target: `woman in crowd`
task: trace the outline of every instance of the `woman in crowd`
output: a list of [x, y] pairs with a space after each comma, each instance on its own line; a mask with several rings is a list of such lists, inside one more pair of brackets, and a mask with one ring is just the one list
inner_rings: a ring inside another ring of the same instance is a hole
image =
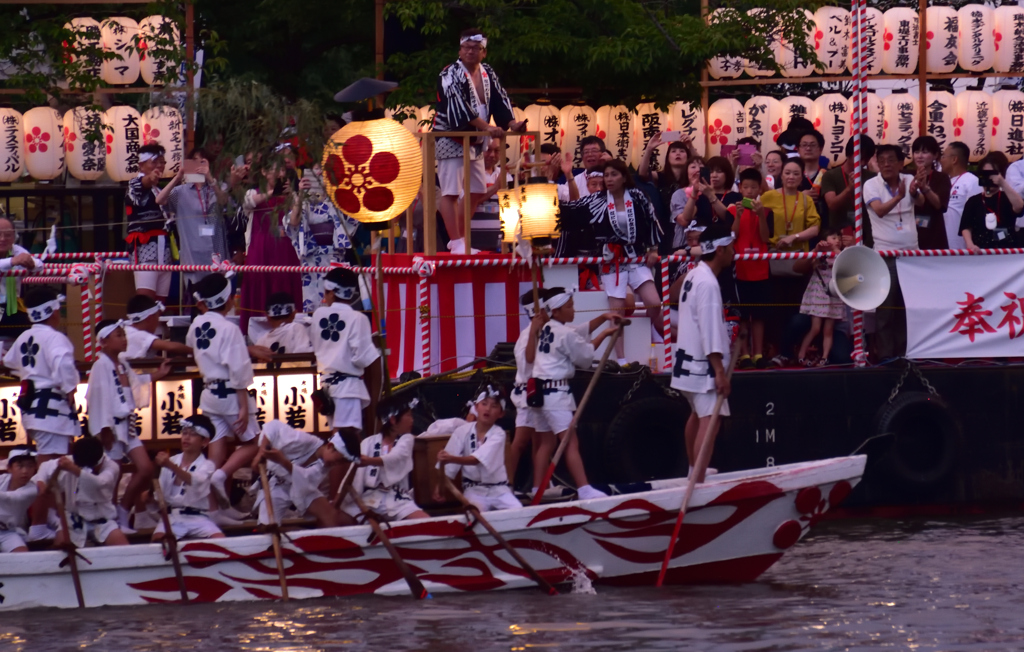
[[966, 244], [966, 248], [977, 254], [982, 249], [1018, 247], [1024, 239], [1018, 231], [1018, 220], [1024, 221], [1021, 216], [1024, 211], [1024, 198], [1006, 181], [1007, 159], [1001, 152], [991, 152], [979, 164], [979, 176], [982, 188], [982, 193], [969, 198], [965, 206], [959, 227]]
[[936, 164], [940, 155], [940, 149], [936, 139], [930, 136], [921, 136], [913, 141], [912, 152], [915, 169], [914, 179], [909, 189], [913, 197], [920, 193], [924, 195], [924, 204], [915, 208], [915, 218], [918, 235], [918, 244], [921, 249], [947, 249], [948, 245], [944, 221], [944, 214], [948, 207], [951, 185], [949, 176], [937, 168]]
[[[692, 158], [688, 171], [691, 187], [682, 188], [674, 193], [671, 205], [675, 223], [685, 229], [694, 221], [700, 226], [706, 227], [724, 219], [726, 226], [731, 226], [732, 218], [728, 211], [729, 204], [741, 201], [742, 196], [727, 190], [732, 184], [732, 168], [724, 157], [714, 157], [708, 161], [706, 168], [700, 158]], [[677, 228], [677, 240], [680, 233]], [[703, 179], [701, 174], [707, 174]]]
[[639, 166], [638, 173], [639, 178], [645, 181], [649, 181], [655, 185], [661, 198], [662, 214], [659, 218], [663, 231], [668, 232], [674, 214], [664, 211], [670, 206], [673, 194], [679, 189], [688, 185], [688, 163], [694, 154], [689, 137], [685, 137], [681, 140], [669, 142], [666, 153], [664, 164], [659, 172], [650, 169], [651, 158], [659, 145], [663, 144], [661, 132], [653, 136], [645, 149]]
[[818, 235], [820, 218], [813, 202], [806, 194], [798, 189], [803, 178], [803, 169], [799, 160], [791, 159], [785, 163], [782, 169], [782, 188], [777, 190], [770, 190], [762, 195], [761, 201], [764, 207], [772, 211], [774, 216], [774, 233], [770, 243], [780, 251], [807, 251], [809, 241]]
[[781, 187], [781, 174], [786, 155], [780, 150], [774, 150], [765, 155], [763, 164], [764, 170], [764, 183], [763, 188], [766, 190], [777, 189]]

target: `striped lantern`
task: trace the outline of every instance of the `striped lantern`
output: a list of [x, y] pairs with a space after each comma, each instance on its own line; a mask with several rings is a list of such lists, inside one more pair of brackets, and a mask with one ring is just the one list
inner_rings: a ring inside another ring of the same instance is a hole
[[994, 111], [991, 147], [992, 151], [1001, 151], [1012, 161], [1020, 159], [1024, 153], [1024, 93], [1013, 87], [1005, 87], [993, 94], [992, 99]]
[[926, 45], [926, 68], [928, 73], [948, 73], [954, 71], [958, 63], [958, 12], [950, 6], [931, 6], [927, 8], [926, 18], [927, 22]]
[[[754, 23], [760, 23], [758, 33], [766, 39], [768, 48], [777, 63], [782, 64], [782, 50], [778, 32], [778, 26], [765, 24], [768, 18], [764, 16], [766, 10], [758, 8], [754, 8], [747, 11], [748, 16], [754, 19]], [[750, 77], [771, 77], [776, 73], [773, 67], [762, 67], [744, 58], [744, 70]]]
[[825, 137], [825, 145], [821, 154], [829, 158], [830, 166], [843, 163], [846, 159], [845, 151], [846, 145], [851, 133], [852, 115], [852, 110], [850, 101], [842, 95], [837, 93], [823, 94], [814, 101], [815, 111], [815, 127]]
[[56, 110], [50, 107], [36, 107], [25, 113], [23, 119], [25, 150], [25, 167], [31, 177], [37, 180], [54, 180], [63, 173], [65, 166], [62, 118]]
[[[631, 163], [634, 168], [639, 168], [643, 152], [651, 138], [657, 133], [668, 130], [668, 117], [666, 113], [660, 110], [652, 103], [641, 103], [636, 108], [636, 112], [632, 117], [632, 131], [633, 135]], [[656, 171], [660, 169], [661, 162], [657, 159], [657, 155], [653, 155], [651, 161], [651, 169]]]
[[[861, 68], [867, 76], [880, 74], [882, 70], [882, 64], [884, 49], [880, 49], [884, 32], [884, 18], [882, 12], [872, 7], [868, 7], [864, 10], [863, 34], [861, 56]], [[852, 74], [853, 58], [851, 54], [847, 64], [847, 70]]]
[[[709, 75], [715, 79], [727, 79], [738, 78], [744, 70], [744, 60], [739, 57], [718, 56], [710, 58], [707, 63]], [[718, 17], [726, 17], [734, 20], [738, 19], [738, 13], [735, 9], [729, 8], [719, 8], [709, 13], [707, 19], [708, 24], [712, 25]]]
[[541, 143], [558, 146], [560, 142], [560, 121], [558, 109], [545, 100], [527, 107], [524, 111], [528, 121], [527, 126], [528, 131], [539, 131], [541, 135]]
[[883, 140], [885, 144], [897, 145], [902, 148], [906, 156], [910, 157], [912, 144], [919, 134], [919, 104], [917, 98], [904, 91], [894, 91], [882, 100], [886, 119], [886, 128]]
[[157, 15], [144, 18], [139, 24], [140, 74], [145, 84], [152, 86], [163, 86], [175, 79], [174, 71], [168, 69], [173, 63], [167, 56], [155, 56], [149, 51], [157, 49], [166, 52], [177, 49], [180, 41], [180, 33], [174, 21], [164, 16]]
[[882, 144], [884, 141], [886, 122], [885, 106], [881, 98], [874, 92], [868, 92], [864, 94], [866, 98], [865, 107], [865, 127], [862, 132], [869, 136], [877, 144]]
[[708, 109], [707, 123], [709, 139], [709, 148], [707, 153], [709, 157], [721, 155], [721, 148], [725, 145], [736, 145], [737, 141], [747, 136], [746, 129], [747, 115], [743, 105], [736, 99], [729, 98], [716, 100]]
[[520, 217], [523, 238], [528, 239], [550, 237], [557, 237], [558, 233], [557, 224], [557, 219], [559, 212], [559, 204], [556, 184], [541, 179], [519, 187]]
[[958, 13], [959, 39], [959, 64], [963, 69], [973, 72], [981, 72], [986, 71], [993, 67], [995, 61], [994, 14], [991, 8], [982, 4], [971, 4], [961, 7]]
[[75, 52], [80, 52], [93, 47], [97, 52], [102, 46], [100, 22], [88, 17], [78, 17], [63, 26], [70, 32], [69, 38], [62, 43], [65, 53], [65, 61], [72, 66], [76, 73], [94, 77], [101, 77], [102, 59], [97, 56], [76, 55]]
[[157, 143], [163, 146], [166, 151], [166, 166], [162, 178], [171, 178], [178, 172], [184, 159], [184, 126], [180, 112], [174, 106], [156, 106], [149, 109], [141, 115], [142, 127], [141, 135], [142, 145]]
[[129, 85], [134, 83], [138, 80], [140, 72], [140, 65], [139, 54], [136, 50], [139, 27], [136, 21], [127, 17], [115, 17], [104, 20], [101, 26], [102, 47], [105, 52], [111, 52], [119, 56], [112, 59], [104, 60], [101, 66], [101, 76], [104, 82], [111, 85]]
[[1004, 5], [996, 8], [994, 12], [995, 34], [995, 55], [994, 68], [996, 72], [1024, 72], [1024, 8], [1016, 5]]
[[25, 156], [23, 122], [23, 116], [13, 109], [0, 107], [0, 182], [7, 183], [16, 181], [21, 177], [24, 165]]
[[[793, 78], [805, 77], [811, 74], [814, 69], [813, 62], [798, 56], [792, 43], [780, 38], [779, 55], [779, 63], [784, 77]], [[803, 12], [806, 23], [806, 42], [810, 44], [814, 43], [815, 28], [814, 15], [804, 8]]]
[[631, 157], [632, 129], [632, 114], [627, 107], [620, 105], [611, 106], [607, 105], [601, 107], [596, 111], [597, 133], [604, 141], [607, 149], [618, 159], [628, 164]]
[[784, 115], [784, 108], [780, 101], [770, 96], [753, 96], [744, 104], [747, 120], [747, 136], [756, 139], [760, 144], [760, 152], [764, 155], [778, 148], [776, 142], [783, 129]]
[[783, 130], [787, 129], [792, 118], [797, 117], [805, 118], [813, 122], [815, 117], [815, 111], [813, 102], [808, 97], [802, 96], [788, 96], [779, 101], [781, 102], [783, 114]]
[[670, 105], [668, 109], [669, 129], [680, 132], [681, 136], [689, 136], [693, 147], [700, 156], [704, 156], [705, 150], [705, 140], [706, 126], [703, 112], [699, 105], [693, 105], [687, 102], [677, 101]]
[[960, 91], [956, 96], [957, 102], [957, 115], [954, 131], [956, 139], [966, 144], [970, 152], [970, 162], [977, 162], [987, 154], [990, 148], [993, 116], [993, 107], [992, 96], [982, 91], [974, 90]]
[[597, 131], [596, 113], [593, 108], [585, 105], [575, 104], [563, 108], [560, 114], [560, 119], [562, 138], [560, 149], [564, 152], [572, 152], [574, 167], [581, 167], [582, 161], [580, 142], [583, 138], [596, 135]]
[[[81, 107], [66, 112], [63, 118], [66, 163], [71, 176], [82, 181], [93, 181], [104, 175], [105, 169], [106, 147], [104, 141], [105, 132], [102, 128], [103, 117], [101, 113]], [[87, 139], [90, 134], [95, 134], [98, 138], [91, 140]]]
[[919, 53], [919, 17], [917, 11], [908, 7], [895, 7], [886, 11], [883, 16], [884, 33], [883, 37], [882, 70], [888, 74], [912, 74], [916, 69]]
[[126, 182], [138, 175], [138, 149], [141, 145], [142, 121], [140, 114], [133, 108], [128, 106], [115, 106], [103, 112], [103, 123], [107, 128], [104, 133], [106, 156], [105, 166], [108, 176], [116, 182]]
[[939, 145], [940, 150], [944, 150], [947, 144], [955, 141], [954, 132], [954, 125], [957, 115], [957, 105], [956, 100], [952, 93], [942, 90], [928, 90], [927, 95], [927, 102], [925, 107], [926, 115], [926, 135], [934, 137]]
[[822, 65], [816, 68], [818, 74], [835, 75], [842, 74], [846, 68], [849, 51], [849, 44], [851, 25], [851, 16], [849, 11], [840, 7], [828, 6], [818, 8], [814, 14], [815, 30], [813, 36], [813, 43], [816, 54]]

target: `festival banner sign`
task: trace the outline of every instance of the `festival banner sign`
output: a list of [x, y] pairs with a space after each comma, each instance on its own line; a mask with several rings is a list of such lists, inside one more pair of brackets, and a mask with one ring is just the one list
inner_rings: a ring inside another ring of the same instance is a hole
[[963, 358], [1024, 356], [1024, 276], [1020, 272], [1024, 263], [1024, 255], [991, 255], [993, 256], [900, 258], [897, 262], [898, 277], [906, 305], [907, 327], [907, 358]]

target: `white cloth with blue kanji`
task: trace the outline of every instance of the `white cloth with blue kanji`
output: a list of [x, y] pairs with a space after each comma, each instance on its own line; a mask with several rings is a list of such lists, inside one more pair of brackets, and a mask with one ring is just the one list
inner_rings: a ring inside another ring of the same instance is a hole
[[[589, 322], [568, 325], [551, 318], [538, 333], [537, 350], [533, 367], [532, 377], [549, 381], [566, 381], [574, 377], [577, 368], [591, 368], [596, 351], [589, 337]], [[576, 410], [576, 402], [567, 384], [563, 385], [553, 385], [545, 389], [543, 410]]]
[[[254, 381], [253, 366], [240, 328], [218, 312], [209, 311], [194, 320], [187, 331], [186, 344], [193, 349], [195, 361], [206, 385], [221, 380], [227, 389], [244, 392]], [[207, 386], [201, 394], [200, 407], [204, 413], [227, 417], [238, 415], [238, 402], [234, 393], [216, 392]], [[250, 397], [250, 417], [256, 413], [255, 400]]]
[[[310, 336], [321, 377], [321, 382], [331, 398], [356, 398], [361, 400], [363, 408], [369, 404], [369, 394], [361, 377], [367, 367], [379, 359], [379, 352], [373, 342], [370, 322], [366, 316], [356, 311], [350, 306], [336, 300], [332, 305], [319, 307], [313, 315], [310, 327]], [[341, 378], [334, 374], [341, 374], [347, 377]], [[331, 381], [332, 376], [338, 380]]]
[[29, 411], [22, 411], [22, 423], [26, 430], [76, 437], [80, 435], [81, 429], [77, 415], [72, 412], [67, 397], [75, 391], [80, 379], [75, 363], [74, 348], [70, 340], [62, 333], [45, 324], [37, 323], [18, 337], [3, 358], [4, 365], [22, 381], [32, 381], [36, 394]]

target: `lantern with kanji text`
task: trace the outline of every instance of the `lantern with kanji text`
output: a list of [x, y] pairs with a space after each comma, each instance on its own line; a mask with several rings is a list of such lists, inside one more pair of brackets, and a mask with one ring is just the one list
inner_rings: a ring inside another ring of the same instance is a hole
[[106, 170], [109, 177], [116, 182], [126, 182], [138, 175], [138, 150], [141, 145], [142, 121], [140, 114], [133, 108], [128, 106], [115, 106], [103, 112], [104, 136], [106, 155]]
[[926, 68], [929, 73], [948, 73], [954, 71], [958, 63], [958, 38], [958, 12], [950, 6], [928, 6], [926, 16], [927, 25], [926, 42]]
[[11, 108], [0, 107], [0, 183], [9, 183], [18, 180], [22, 174], [24, 162], [24, 144], [23, 117], [19, 112]]
[[1011, 85], [1003, 87], [992, 95], [994, 108], [993, 127], [991, 143], [991, 151], [1001, 151], [1012, 161], [1020, 159], [1024, 154], [1024, 92]]
[[578, 167], [582, 166], [582, 156], [580, 142], [586, 137], [596, 135], [597, 129], [596, 112], [590, 107], [583, 104], [575, 104], [564, 107], [560, 113], [560, 120], [562, 139], [560, 148], [565, 154], [573, 156], [573, 166]]
[[677, 100], [668, 107], [668, 120], [670, 129], [679, 132], [681, 137], [690, 137], [691, 145], [699, 156], [704, 156], [705, 150], [705, 141], [704, 136], [706, 131], [705, 116], [700, 106]]
[[810, 98], [803, 96], [791, 96], [784, 97], [780, 102], [782, 108], [783, 130], [788, 128], [791, 120], [795, 117], [805, 118], [813, 123], [815, 116], [814, 104]]
[[916, 97], [909, 94], [905, 89], [895, 90], [882, 100], [884, 107], [886, 122], [885, 134], [883, 140], [884, 144], [899, 145], [906, 156], [910, 157], [912, 144], [919, 134], [919, 103]]
[[184, 159], [184, 126], [180, 112], [174, 106], [164, 105], [152, 107], [141, 115], [142, 127], [141, 137], [142, 145], [157, 143], [164, 147], [166, 151], [165, 157], [166, 163], [163, 178], [171, 178], [178, 172]]
[[[747, 15], [754, 19], [754, 22], [759, 23], [757, 34], [765, 39], [767, 48], [778, 65], [783, 65], [781, 41], [777, 24], [768, 24], [768, 13], [765, 9], [754, 8], [747, 11]], [[767, 60], [762, 64], [744, 59], [744, 70], [750, 77], [769, 77], [775, 75], [775, 70]]]
[[530, 105], [524, 111], [528, 121], [526, 130], [540, 132], [541, 144], [550, 144], [558, 146], [560, 141], [560, 121], [559, 110], [546, 100], [540, 100], [535, 104]]
[[846, 68], [849, 51], [849, 44], [851, 24], [851, 16], [849, 11], [841, 7], [825, 6], [817, 9], [814, 14], [815, 30], [813, 34], [813, 43], [816, 54], [821, 64], [816, 68], [818, 73], [830, 75], [842, 74]]
[[499, 214], [502, 232], [502, 242], [507, 243], [511, 243], [515, 241], [520, 220], [520, 205], [518, 188], [512, 188], [499, 190], [497, 194], [499, 209]]
[[905, 7], [895, 7], [886, 11], [883, 16], [884, 29], [882, 47], [882, 68], [885, 73], [892, 74], [911, 74], [916, 70], [919, 54], [919, 17], [916, 10]]
[[144, 18], [139, 24], [139, 48], [140, 72], [143, 82], [152, 86], [163, 86], [175, 80], [176, 75], [173, 69], [173, 59], [168, 54], [177, 49], [180, 39], [180, 33], [174, 21], [164, 16], [157, 15]]
[[[807, 77], [814, 69], [813, 62], [799, 55], [793, 43], [780, 37], [779, 42], [779, 62], [783, 77]], [[805, 43], [813, 45], [815, 33], [815, 27], [814, 16], [809, 10], [797, 10], [802, 12], [802, 16], [805, 20]]]
[[965, 70], [975, 72], [983, 72], [992, 68], [995, 61], [995, 25], [993, 9], [983, 4], [969, 4], [959, 9], [958, 14], [959, 40], [959, 64]]
[[736, 145], [737, 141], [747, 136], [746, 129], [747, 115], [743, 105], [736, 99], [729, 98], [716, 100], [709, 108], [707, 120], [708, 134], [708, 156], [720, 156], [723, 145]]
[[[872, 6], [863, 9], [864, 19], [861, 26], [861, 49], [860, 64], [865, 75], [877, 75], [881, 73], [883, 65], [883, 35], [885, 31], [885, 22], [882, 12]], [[848, 59], [847, 68], [852, 74], [854, 59], [852, 54]]]
[[992, 96], [980, 90], [968, 90], [957, 93], [957, 115], [954, 131], [955, 139], [966, 144], [970, 152], [970, 162], [976, 162], [982, 159], [990, 149], [993, 114], [993, 107]]
[[[631, 156], [632, 130], [632, 115], [628, 108], [622, 105], [602, 106], [596, 112], [597, 129], [598, 135], [604, 140], [607, 150], [616, 158], [629, 164]], [[528, 124], [528, 130], [533, 130], [533, 126]]]
[[104, 141], [105, 132], [102, 127], [104, 117], [99, 112], [81, 107], [66, 111], [63, 119], [66, 165], [71, 176], [82, 181], [93, 181], [101, 177], [105, 171], [106, 145]]
[[[636, 108], [636, 112], [632, 117], [633, 144], [631, 162], [633, 168], [639, 168], [643, 153], [650, 140], [655, 134], [668, 130], [668, 117], [666, 113], [660, 110], [652, 103], [640, 103]], [[656, 171], [660, 169], [661, 163], [657, 158], [657, 153], [651, 156], [651, 169]]]
[[850, 102], [842, 95], [837, 93], [823, 94], [815, 100], [815, 127], [824, 136], [825, 144], [821, 154], [829, 159], [831, 165], [842, 164], [846, 159], [845, 150], [847, 142], [851, 133], [852, 117]]
[[56, 179], [63, 173], [65, 166], [62, 118], [56, 110], [50, 107], [36, 107], [24, 113], [23, 120], [25, 158], [25, 168], [31, 177], [40, 181]]
[[995, 49], [994, 68], [996, 72], [1024, 72], [1024, 8], [1017, 5], [1004, 5], [996, 8], [994, 12], [995, 33], [994, 31]]
[[780, 101], [770, 96], [753, 96], [744, 105], [747, 121], [746, 129], [748, 137], [755, 138], [760, 144], [760, 151], [763, 156], [773, 150], [778, 149], [776, 142], [783, 129], [784, 109]]
[[558, 236], [557, 221], [559, 213], [559, 204], [556, 185], [547, 181], [547, 179], [534, 177], [527, 184], [519, 187], [519, 212], [522, 237], [526, 239], [549, 238]]
[[63, 26], [70, 34], [62, 43], [64, 51], [64, 60], [74, 74], [79, 74], [94, 77], [101, 77], [102, 59], [99, 55], [102, 49], [101, 28], [100, 23], [90, 17], [78, 17]]
[[935, 138], [940, 150], [945, 149], [946, 145], [958, 139], [954, 135], [954, 125], [957, 115], [957, 105], [955, 97], [949, 91], [932, 89], [927, 92], [927, 101], [924, 107], [926, 123], [926, 135]]
[[135, 83], [139, 77], [140, 71], [140, 61], [137, 49], [139, 29], [138, 23], [133, 19], [125, 17], [115, 17], [104, 20], [101, 26], [101, 39], [103, 51], [115, 54], [114, 58], [104, 60], [101, 65], [101, 76], [104, 82], [111, 85], [129, 85]]
[[866, 99], [864, 108], [865, 122], [863, 133], [871, 137], [876, 144], [880, 144], [884, 143], [886, 120], [885, 107], [881, 98], [874, 92], [868, 92], [864, 94]]
[[[716, 79], [730, 79], [739, 77], [744, 69], [744, 61], [741, 57], [716, 56], [708, 60], [707, 64], [709, 75]], [[707, 17], [708, 24], [712, 26], [717, 19], [727, 19], [734, 20], [738, 19], [738, 12], [732, 8], [719, 8], [710, 12]]]

